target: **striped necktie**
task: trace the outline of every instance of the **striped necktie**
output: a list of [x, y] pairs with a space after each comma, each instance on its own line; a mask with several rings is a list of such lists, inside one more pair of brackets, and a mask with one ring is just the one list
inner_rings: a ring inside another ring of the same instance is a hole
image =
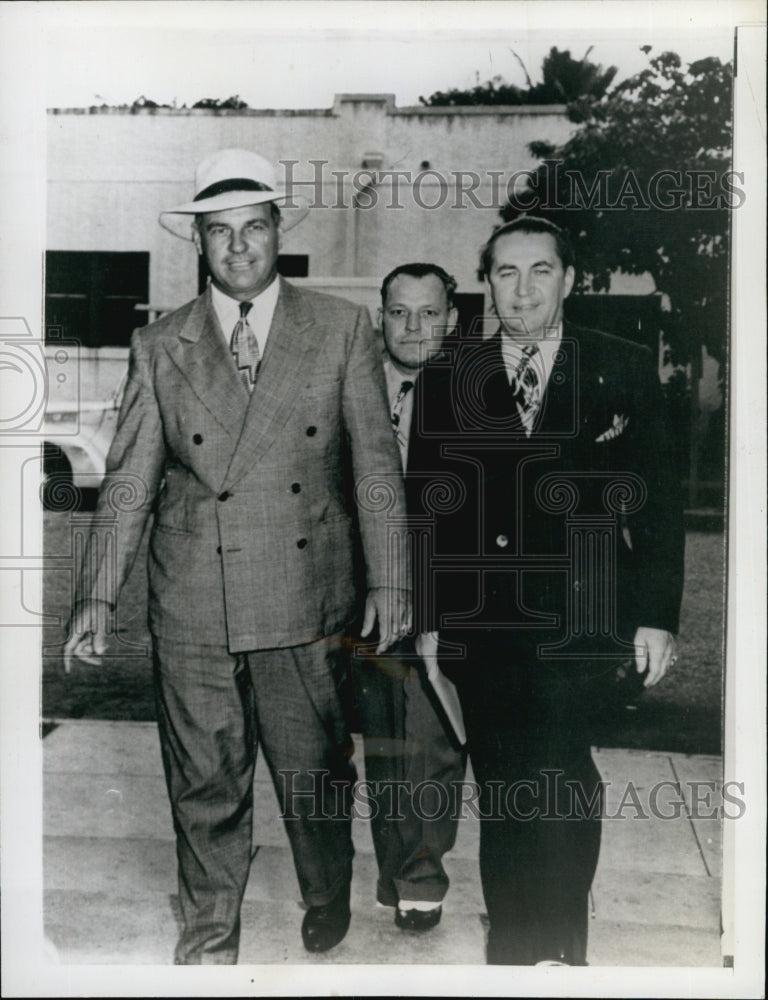
[[414, 382], [410, 380], [403, 380], [392, 405], [391, 416], [391, 420], [395, 436], [402, 452], [407, 446], [407, 440], [400, 425], [402, 412], [405, 399], [408, 393], [414, 387]]
[[256, 337], [254, 332], [248, 323], [247, 316], [252, 307], [253, 303], [249, 301], [240, 302], [240, 317], [233, 330], [231, 341], [231, 350], [242, 382], [249, 392], [253, 390], [260, 364], [260, 354]]
[[527, 436], [530, 436], [536, 417], [541, 405], [542, 391], [542, 361], [538, 345], [530, 344], [523, 349], [522, 356], [511, 379], [511, 388], [514, 401]]

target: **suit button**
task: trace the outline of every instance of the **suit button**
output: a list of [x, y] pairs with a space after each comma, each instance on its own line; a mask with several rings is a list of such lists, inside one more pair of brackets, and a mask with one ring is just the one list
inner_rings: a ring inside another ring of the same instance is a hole
[[197, 433], [193, 435], [193, 440], [194, 444], [199, 445], [203, 443], [203, 438], [201, 434]]
[[507, 548], [509, 541], [507, 536], [503, 534], [499, 534], [495, 540], [496, 545], [500, 548]]
[[573, 585], [573, 590], [577, 592], [581, 590], [582, 586], [581, 581], [576, 580]]
[[317, 428], [313, 425], [312, 425], [308, 427], [306, 431], [306, 435], [310, 437], [314, 436], [317, 432]]
[[302, 549], [306, 547], [308, 543], [306, 538], [301, 538], [296, 542], [298, 549]]
[[218, 495], [218, 501], [222, 502], [226, 501], [232, 494], [228, 491], [224, 491]]
[[217, 546], [216, 550], [217, 554], [221, 554], [222, 551], [221, 546]]
[[301, 490], [301, 486], [299, 483], [295, 482], [291, 485], [291, 490], [294, 494], [298, 494]]

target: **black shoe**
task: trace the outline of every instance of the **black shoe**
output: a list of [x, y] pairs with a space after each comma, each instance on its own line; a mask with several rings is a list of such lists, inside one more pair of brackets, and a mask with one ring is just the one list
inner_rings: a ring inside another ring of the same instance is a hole
[[440, 922], [443, 907], [439, 905], [429, 910], [410, 909], [404, 910], [397, 908], [395, 914], [395, 922], [398, 927], [403, 930], [422, 932], [432, 929]]
[[302, 937], [305, 948], [311, 952], [324, 952], [332, 948], [343, 940], [349, 927], [351, 917], [349, 903], [349, 886], [327, 905], [310, 907], [305, 915], [302, 925]]

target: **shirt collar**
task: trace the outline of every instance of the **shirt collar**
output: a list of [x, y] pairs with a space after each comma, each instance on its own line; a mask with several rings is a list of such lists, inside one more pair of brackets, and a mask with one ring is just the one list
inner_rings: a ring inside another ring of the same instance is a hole
[[386, 382], [388, 399], [392, 402], [400, 390], [404, 381], [410, 381], [415, 385], [420, 372], [404, 374], [397, 370], [386, 351], [383, 356], [383, 364]]
[[[262, 355], [278, 299], [280, 286], [280, 280], [276, 277], [271, 284], [252, 300], [252, 307], [248, 314], [248, 323], [256, 335]], [[228, 343], [235, 326], [240, 317], [240, 301], [227, 295], [211, 282], [210, 286], [213, 306], [220, 324], [225, 339]]]
[[520, 361], [524, 348], [534, 342], [538, 347], [540, 352], [545, 384], [548, 380], [554, 364], [554, 358], [561, 344], [563, 328], [561, 322], [555, 331], [551, 331], [543, 339], [518, 341], [501, 330], [500, 332], [502, 356], [508, 376], [510, 380]]

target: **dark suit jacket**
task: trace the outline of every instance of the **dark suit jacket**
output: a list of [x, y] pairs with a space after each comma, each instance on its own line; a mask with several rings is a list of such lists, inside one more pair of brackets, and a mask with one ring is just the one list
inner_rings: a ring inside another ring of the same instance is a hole
[[416, 565], [417, 618], [421, 630], [452, 630], [469, 641], [480, 629], [504, 630], [513, 644], [548, 649], [551, 656], [574, 658], [629, 656], [634, 630], [641, 625], [676, 631], [682, 590], [683, 536], [679, 491], [667, 444], [660, 387], [649, 350], [619, 338], [567, 325], [532, 436], [524, 436], [502, 360], [499, 334], [489, 340], [461, 343], [449, 358], [429, 364], [417, 382], [407, 481], [411, 523], [422, 531], [422, 555]]
[[[114, 604], [133, 563], [147, 519], [154, 510], [149, 559], [149, 608], [152, 633], [172, 639], [228, 646], [231, 652], [301, 644], [344, 629], [354, 613], [355, 599], [352, 559], [353, 511], [352, 480], [362, 484], [357, 513], [368, 587], [388, 585], [389, 513], [402, 516], [405, 506], [398, 450], [391, 431], [380, 358], [366, 311], [342, 299], [297, 289], [283, 279], [260, 373], [252, 396], [240, 383], [208, 293], [133, 335], [129, 377], [94, 524], [117, 510], [117, 551], [112, 559], [105, 550], [87, 552], [78, 596], [105, 599]], [[386, 496], [370, 497], [370, 483], [386, 483]]]

